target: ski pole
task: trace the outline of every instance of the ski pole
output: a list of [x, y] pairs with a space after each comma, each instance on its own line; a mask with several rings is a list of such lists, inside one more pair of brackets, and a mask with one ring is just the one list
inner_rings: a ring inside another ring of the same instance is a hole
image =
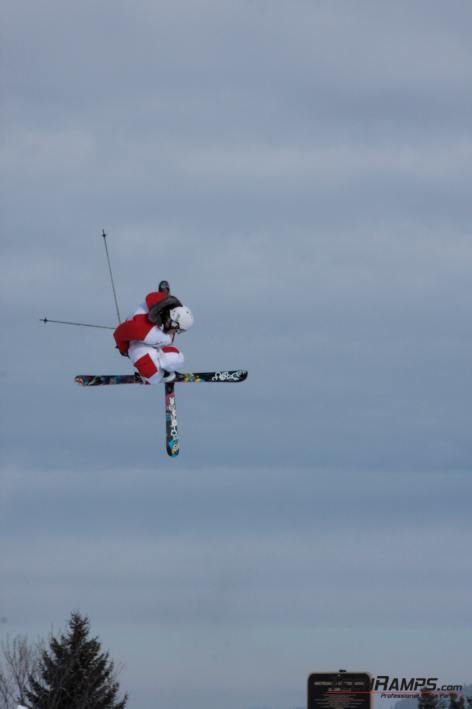
[[40, 319], [40, 321], [46, 323], [51, 322], [49, 323], [63, 324], [77, 326], [89, 327], [105, 329], [113, 330], [116, 328], [109, 326], [99, 325], [93, 324], [83, 323], [67, 321], [62, 321], [49, 319], [45, 317]]
[[111, 283], [116, 309], [118, 321], [119, 324], [121, 322], [121, 318], [119, 310], [114, 282], [109, 255], [106, 238], [107, 236], [104, 229], [102, 231], [102, 237], [103, 237], [106, 254]]

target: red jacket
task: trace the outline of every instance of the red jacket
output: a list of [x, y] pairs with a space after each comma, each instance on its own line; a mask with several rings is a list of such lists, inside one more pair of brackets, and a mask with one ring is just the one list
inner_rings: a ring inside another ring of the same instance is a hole
[[113, 334], [117, 347], [122, 355], [128, 355], [129, 341], [134, 340], [143, 341], [148, 333], [155, 325], [149, 321], [148, 314], [151, 307], [164, 299], [168, 296], [162, 292], [150, 292], [145, 299], [145, 306], [138, 309], [131, 318], [118, 325]]

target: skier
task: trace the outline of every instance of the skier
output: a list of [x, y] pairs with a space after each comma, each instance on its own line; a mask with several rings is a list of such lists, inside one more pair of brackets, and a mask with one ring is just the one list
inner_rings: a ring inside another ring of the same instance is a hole
[[158, 291], [149, 293], [146, 297], [144, 303], [135, 311], [131, 317], [119, 325], [113, 333], [117, 347], [121, 354], [129, 357], [142, 378], [151, 383], [172, 382], [176, 377], [175, 372], [183, 365], [184, 359], [183, 355], [179, 349], [173, 345], [175, 335], [188, 330], [193, 324], [194, 320], [190, 309], [184, 305], [174, 296], [170, 294], [170, 289], [168, 281], [161, 281]]

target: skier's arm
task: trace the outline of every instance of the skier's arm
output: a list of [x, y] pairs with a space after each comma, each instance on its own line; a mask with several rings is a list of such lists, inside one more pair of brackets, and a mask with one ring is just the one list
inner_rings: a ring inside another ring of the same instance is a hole
[[126, 335], [126, 327], [125, 323], [121, 323], [115, 330], [113, 334], [116, 344], [116, 346], [122, 356], [128, 356], [128, 352], [129, 340]]
[[144, 343], [151, 346], [157, 346], [157, 347], [170, 345], [173, 341], [173, 337], [171, 335], [164, 333], [161, 329], [154, 325], [149, 331], [144, 339]]

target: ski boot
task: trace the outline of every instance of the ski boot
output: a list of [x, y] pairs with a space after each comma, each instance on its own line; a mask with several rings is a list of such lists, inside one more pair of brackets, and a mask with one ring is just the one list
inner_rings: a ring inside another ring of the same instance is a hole
[[162, 379], [164, 383], [170, 383], [176, 380], [176, 373], [174, 372], [167, 372], [169, 371], [163, 369], [162, 372]]

